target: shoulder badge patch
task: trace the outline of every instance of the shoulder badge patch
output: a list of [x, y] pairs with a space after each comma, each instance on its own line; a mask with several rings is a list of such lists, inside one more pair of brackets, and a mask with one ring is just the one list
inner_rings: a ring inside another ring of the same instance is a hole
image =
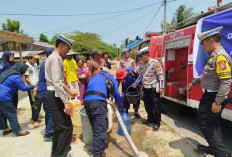
[[59, 56], [58, 58], [58, 63], [61, 64], [62, 62], [62, 60]]

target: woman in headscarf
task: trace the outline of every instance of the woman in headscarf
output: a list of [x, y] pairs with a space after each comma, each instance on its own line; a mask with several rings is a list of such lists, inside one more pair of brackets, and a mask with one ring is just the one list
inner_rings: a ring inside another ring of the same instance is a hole
[[[29, 134], [29, 132], [27, 131], [21, 130], [21, 128], [19, 125], [17, 116], [17, 112], [12, 101], [12, 98], [15, 92], [15, 91], [19, 89], [23, 91], [27, 91], [33, 89], [33, 88], [38, 85], [25, 85], [22, 79], [22, 75], [27, 71], [28, 67], [29, 66], [23, 63], [16, 63], [16, 64], [6, 71], [3, 72], [0, 76], [0, 92], [1, 90], [0, 99], [0, 130], [3, 130], [3, 135], [5, 135], [12, 132], [18, 136], [23, 136]], [[7, 118], [10, 124], [11, 128], [12, 129], [9, 129], [7, 123]]]
[[[9, 69], [15, 64], [14, 59], [14, 54], [10, 52], [4, 52], [1, 60], [0, 69], [0, 74], [4, 71]], [[18, 91], [16, 91], [13, 96], [13, 102], [15, 106], [16, 110], [17, 109], [18, 103]]]

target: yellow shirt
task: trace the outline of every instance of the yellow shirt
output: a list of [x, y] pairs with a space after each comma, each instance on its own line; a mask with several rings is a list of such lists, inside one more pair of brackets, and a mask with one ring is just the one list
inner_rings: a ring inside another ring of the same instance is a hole
[[75, 60], [73, 59], [69, 60], [65, 59], [64, 62], [64, 70], [66, 73], [67, 81], [69, 82], [73, 82], [78, 80], [77, 77], [77, 71], [76, 73], [77, 68], [78, 68]]

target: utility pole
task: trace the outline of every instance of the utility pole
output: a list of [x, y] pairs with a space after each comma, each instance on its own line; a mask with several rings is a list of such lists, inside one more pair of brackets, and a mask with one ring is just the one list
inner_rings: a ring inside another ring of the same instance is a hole
[[167, 31], [167, 29], [166, 26], [167, 28], [166, 23], [166, 10], [167, 4], [167, 0], [164, 0], [164, 33], [168, 32]]

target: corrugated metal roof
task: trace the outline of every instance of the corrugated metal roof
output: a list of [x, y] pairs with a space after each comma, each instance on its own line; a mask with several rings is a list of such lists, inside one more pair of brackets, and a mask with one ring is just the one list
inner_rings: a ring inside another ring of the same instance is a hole
[[[27, 57], [28, 55], [35, 54], [39, 54], [45, 51], [22, 51], [22, 55], [23, 57]], [[14, 53], [14, 58], [20, 58], [20, 56], [18, 51], [12, 51], [10, 52]], [[0, 57], [1, 59], [4, 52], [0, 52]]]
[[135, 40], [135, 41], [129, 44], [122, 49], [130, 49], [136, 46], [142, 42], [144, 40]]

